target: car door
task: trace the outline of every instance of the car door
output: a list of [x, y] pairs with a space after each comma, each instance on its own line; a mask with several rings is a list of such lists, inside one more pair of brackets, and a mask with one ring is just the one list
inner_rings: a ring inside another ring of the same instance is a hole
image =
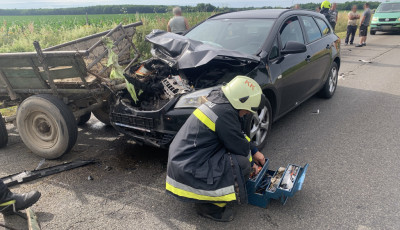
[[334, 55], [332, 54], [334, 49], [335, 49], [334, 44], [335, 46], [335, 40], [332, 39], [332, 32], [330, 28], [327, 23], [323, 20], [317, 17], [314, 17], [314, 18], [318, 25], [322, 34], [322, 37], [318, 43], [316, 47], [316, 49], [324, 50], [326, 52], [320, 52], [323, 53], [323, 58], [318, 59], [318, 66], [322, 69], [319, 71], [322, 71], [322, 75], [315, 77], [318, 77], [318, 85], [320, 86], [326, 82], [328, 72], [330, 69], [333, 57]]
[[[280, 74], [275, 81], [275, 85], [278, 91], [280, 99], [279, 114], [285, 113], [300, 103], [304, 99], [309, 87], [308, 65], [307, 53], [299, 53], [297, 54], [288, 54], [280, 57], [276, 63], [271, 63], [271, 72], [280, 72]], [[280, 47], [284, 48], [286, 43], [289, 41], [293, 41], [305, 44], [305, 41], [298, 16], [293, 16], [284, 21], [279, 30], [279, 35]]]
[[322, 32], [312, 16], [300, 16], [301, 22], [303, 26], [306, 37], [307, 45], [307, 58], [309, 63], [307, 70], [307, 74], [309, 77], [309, 87], [305, 93], [305, 97], [312, 96], [320, 88], [321, 82], [325, 75], [327, 68], [331, 64], [330, 44], [326, 42], [326, 37], [322, 37]]

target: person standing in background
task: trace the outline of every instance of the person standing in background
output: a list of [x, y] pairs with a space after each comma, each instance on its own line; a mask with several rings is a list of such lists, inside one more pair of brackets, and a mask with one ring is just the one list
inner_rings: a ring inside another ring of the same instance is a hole
[[367, 37], [368, 27], [370, 23], [371, 17], [371, 11], [369, 7], [369, 3], [365, 3], [364, 6], [364, 10], [362, 18], [360, 22], [360, 29], [359, 33], [360, 39], [360, 43], [355, 47], [359, 47], [366, 46], [366, 41]]
[[167, 31], [170, 32], [178, 34], [182, 34], [186, 32], [189, 28], [189, 25], [187, 19], [182, 16], [182, 11], [180, 7], [174, 7], [173, 10], [174, 17], [169, 20], [167, 28]]
[[321, 7], [319, 6], [317, 7], [316, 7], [315, 11], [318, 13], [320, 13], [321, 9]]
[[337, 4], [335, 3], [333, 3], [331, 9], [329, 10], [330, 20], [331, 21], [329, 21], [333, 29], [334, 31], [335, 29], [335, 28], [338, 18], [338, 12], [336, 8], [337, 8]]
[[[353, 5], [352, 8], [352, 9], [348, 14], [347, 32], [345, 40], [345, 45], [348, 45], [349, 43], [349, 38], [350, 40], [350, 45], [352, 45], [354, 40], [355, 34], [357, 30], [357, 21], [360, 17], [360, 16], [357, 12], [357, 5]], [[351, 35], [351, 39], [350, 37]]]

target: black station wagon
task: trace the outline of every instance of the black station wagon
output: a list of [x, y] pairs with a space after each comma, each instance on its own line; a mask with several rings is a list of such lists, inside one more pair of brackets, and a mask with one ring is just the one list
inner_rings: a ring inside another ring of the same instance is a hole
[[132, 67], [126, 74], [127, 79], [134, 85], [138, 100], [134, 101], [126, 90], [118, 91], [110, 102], [110, 112], [111, 124], [120, 132], [130, 136], [139, 143], [161, 147], [167, 147], [177, 132], [196, 107], [204, 103], [209, 92], [238, 75], [244, 75], [255, 79], [260, 85], [269, 103], [255, 115], [247, 117], [244, 129], [260, 148], [265, 144], [267, 135], [273, 122], [315, 94], [328, 98], [332, 97], [336, 89], [340, 64], [340, 40], [335, 34], [323, 15], [312, 11], [283, 9], [281, 10], [254, 10], [220, 14], [213, 16], [191, 29], [183, 35], [179, 35], [156, 30], [145, 37], [152, 45], [152, 58]]

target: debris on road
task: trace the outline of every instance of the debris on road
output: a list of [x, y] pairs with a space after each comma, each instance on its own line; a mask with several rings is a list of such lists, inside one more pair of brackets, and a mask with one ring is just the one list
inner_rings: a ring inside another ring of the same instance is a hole
[[32, 209], [31, 208], [27, 208], [26, 210], [28, 222], [28, 226], [29, 230], [41, 230], [41, 228], [36, 215]]
[[95, 179], [93, 177], [89, 175], [87, 179], [90, 181]]
[[320, 112], [320, 110], [318, 108], [317, 110], [312, 112], [312, 114], [319, 114]]
[[373, 63], [371, 61], [360, 59], [359, 61], [363, 62], [364, 63]]
[[38, 179], [44, 177], [59, 173], [65, 171], [95, 163], [95, 161], [91, 160], [78, 160], [71, 162], [62, 164], [38, 170], [29, 171], [25, 171], [20, 173], [18, 173], [1, 178], [5, 184], [9, 187]]
[[113, 168], [109, 166], [105, 166], [104, 170], [107, 171], [111, 171]]
[[46, 159], [44, 157], [39, 163], [37, 167], [36, 166], [35, 170], [39, 170], [44, 163], [45, 163]]

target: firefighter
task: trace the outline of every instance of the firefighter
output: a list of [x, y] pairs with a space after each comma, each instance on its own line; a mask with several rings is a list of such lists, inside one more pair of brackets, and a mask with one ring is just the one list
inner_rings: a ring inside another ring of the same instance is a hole
[[239, 204], [247, 204], [247, 195], [245, 187], [245, 183], [251, 171], [252, 165], [264, 165], [265, 161], [264, 156], [243, 132], [242, 126], [245, 115], [254, 113], [265, 106], [266, 100], [258, 83], [253, 79], [243, 76], [237, 76], [227, 84], [209, 94], [206, 102], [194, 111], [179, 131], [170, 146], [169, 151], [166, 185], [166, 192], [181, 201], [194, 202], [197, 213], [202, 216], [218, 221], [227, 222], [233, 220], [232, 204], [235, 202]]
[[17, 211], [25, 209], [31, 206], [36, 203], [39, 199], [41, 195], [40, 192], [36, 191], [32, 191], [28, 193], [22, 194], [12, 193], [3, 182], [0, 178], [0, 213], [4, 214], [5, 215], [9, 215], [14, 213]]

